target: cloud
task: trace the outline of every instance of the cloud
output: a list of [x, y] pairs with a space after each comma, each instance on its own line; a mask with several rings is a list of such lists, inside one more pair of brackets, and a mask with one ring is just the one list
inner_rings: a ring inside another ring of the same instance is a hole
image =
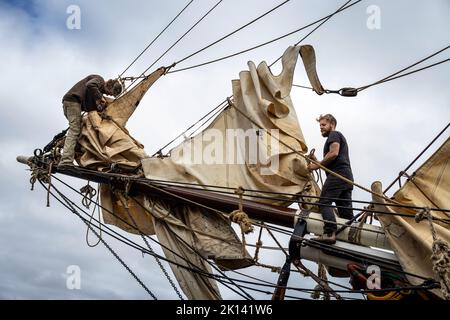
[[[123, 1], [78, 1], [81, 11], [81, 30], [66, 29], [67, 8], [73, 1], [4, 1], [0, 3], [0, 60], [2, 64], [0, 139], [0, 264], [0, 299], [146, 299], [150, 298], [103, 246], [90, 249], [84, 244], [86, 225], [52, 199], [50, 208], [45, 207], [46, 193], [39, 185], [34, 192], [29, 191], [29, 172], [14, 160], [18, 154], [30, 155], [36, 147], [42, 147], [67, 125], [62, 112], [61, 97], [78, 80], [93, 72], [115, 78], [185, 4], [148, 1], [133, 1], [124, 6]], [[333, 113], [338, 120], [338, 127], [348, 138], [355, 178], [366, 187], [375, 180], [382, 180], [385, 186], [406, 166], [448, 121], [449, 81], [449, 65], [444, 65], [363, 91], [355, 99], [330, 95], [318, 96], [306, 90], [293, 88], [292, 96], [307, 143], [320, 153], [323, 143], [315, 119], [321, 113]], [[381, 30], [369, 30], [366, 26], [368, 4], [362, 3], [333, 18], [308, 38], [307, 42], [315, 46], [319, 75], [325, 86], [330, 89], [371, 83], [445, 46], [450, 23], [447, 19], [450, 9], [445, 1], [412, 5], [406, 0], [393, 2], [380, 0], [369, 3], [381, 7]], [[307, 31], [276, 43], [231, 59], [188, 71], [166, 75], [158, 81], [145, 97], [128, 126], [133, 135], [145, 144], [147, 152], [152, 153], [215, 106], [231, 93], [231, 79], [237, 78], [239, 71], [247, 69], [247, 60], [272, 62]], [[337, 5], [334, 1], [291, 2], [247, 29], [177, 66], [181, 68], [235, 52], [295, 29], [335, 10]], [[217, 39], [272, 7], [280, 1], [246, 1], [230, 0], [224, 2], [154, 67], [169, 65]], [[185, 13], [125, 75], [138, 75], [183, 34], [215, 1], [197, 1]], [[139, 253], [110, 240], [123, 258], [160, 298], [173, 299], [177, 298], [151, 257], [142, 258]], [[82, 272], [82, 290], [68, 290], [66, 286], [68, 265], [79, 265]], [[283, 253], [270, 251], [262, 255], [262, 262], [279, 266], [284, 262]], [[277, 274], [257, 268], [251, 268], [243, 272], [272, 281], [276, 280]], [[292, 285], [313, 288], [312, 281], [291, 275]], [[297, 65], [294, 83], [307, 84], [302, 65]], [[223, 298], [237, 298], [236, 294], [222, 287]], [[354, 198], [369, 200], [369, 195], [355, 190]], [[79, 189], [84, 183], [70, 179]], [[264, 294], [252, 293], [259, 298], [270, 298]], [[278, 64], [273, 67], [273, 72], [280, 72]], [[264, 244], [275, 245], [268, 237]], [[288, 242], [287, 237], [281, 237], [282, 244]], [[433, 62], [448, 56], [435, 57]]]

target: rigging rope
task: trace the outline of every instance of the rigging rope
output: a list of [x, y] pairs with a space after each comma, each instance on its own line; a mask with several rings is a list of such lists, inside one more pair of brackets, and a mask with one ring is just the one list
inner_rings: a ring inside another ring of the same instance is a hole
[[[337, 205], [329, 204], [323, 204], [322, 206], [339, 209], [337, 208], [356, 210], [356, 211], [360, 210], [372, 213], [376, 213], [381, 215], [385, 215], [398, 216], [411, 218], [414, 216], [410, 214], [406, 214], [395, 212], [389, 212], [372, 209], [365, 207], [361, 208], [353, 207], [349, 207]], [[251, 198], [262, 199], [266, 199], [278, 201], [283, 202], [289, 202], [301, 204], [312, 205], [318, 205], [318, 202], [313, 202], [295, 199], [282, 199], [280, 198], [248, 194], [246, 197]], [[211, 192], [228, 195], [233, 195], [232, 193], [223, 191], [215, 190], [206, 190], [202, 188], [188, 187], [184, 187], [184, 188], [193, 190], [197, 190]], [[440, 221], [448, 224], [450, 223], [450, 219], [446, 219], [435, 217], [433, 217], [433, 220]], [[338, 198], [331, 198], [315, 196], [309, 196], [308, 194], [307, 198], [332, 199], [337, 200], [341, 200]], [[438, 208], [434, 208], [435, 211], [441, 211], [445, 212], [449, 210], [442, 210]], [[158, 183], [159, 185], [166, 186], [174, 186], [170, 184], [163, 185], [165, 184]], [[414, 209], [419, 210], [424, 209], [421, 207], [414, 207]], [[398, 207], [402, 207], [402, 205], [397, 205]], [[373, 204], [377, 204], [376, 202]]]
[[[307, 38], [324, 24], [336, 14], [342, 10], [344, 10], [344, 8], [347, 4], [351, 2], [351, 0], [348, 0], [347, 2], [342, 5], [339, 9], [332, 14], [330, 15], [317, 26], [311, 31], [296, 43], [295, 46], [296, 46], [306, 39]], [[273, 63], [269, 65], [269, 69], [271, 67], [278, 61], [283, 57], [281, 55], [280, 57], [276, 59]], [[361, 1], [358, 1], [353, 4], [355, 4]]]
[[[207, 206], [178, 195], [174, 194], [171, 192], [160, 188], [154, 185], [147, 185], [150, 187], [161, 192], [171, 195], [171, 196], [192, 204], [199, 206], [223, 216], [229, 217], [230, 215], [224, 212]], [[193, 232], [205, 235], [228, 243], [228, 240], [211, 234], [206, 233], [200, 230], [193, 229], [186, 226], [180, 226]], [[322, 219], [312, 217], [308, 217], [308, 219], [321, 222], [327, 222], [335, 224], [338, 226], [347, 227], [348, 222], [346, 223], [342, 223], [335, 221], [329, 221]], [[363, 230], [368, 232], [384, 234], [379, 231], [356, 226], [352, 226], [353, 229], [358, 230]], [[385, 214], [400, 215], [402, 214], [397, 214], [387, 213], [380, 211], [370, 210], [376, 213]], [[75, 190], [64, 182], [56, 177], [53, 177], [70, 188], [76, 192], [78, 191]], [[262, 224], [256, 222], [251, 222], [255, 225], [258, 226]], [[291, 236], [291, 232], [287, 231], [284, 233]], [[296, 214], [285, 213], [294, 217]], [[444, 220], [445, 219], [434, 218], [439, 221]], [[408, 217], [413, 217], [410, 215], [402, 215]], [[166, 222], [171, 223], [170, 220]], [[315, 204], [314, 202], [310, 204]], [[329, 205], [331, 207], [335, 206]], [[274, 227], [271, 228], [275, 229]]]
[[[137, 224], [136, 221], [130, 212], [128, 204], [122, 198], [127, 196], [118, 193], [116, 194], [122, 205], [127, 213], [127, 214], [134, 225], [135, 231], [136, 229], [139, 233], [141, 237], [151, 253], [154, 253], [154, 251], [144, 234], [140, 229]], [[170, 284], [172, 288], [180, 300], [184, 300], [183, 296], [181, 294], [170, 276], [162, 264], [159, 258], [155, 256], [154, 257], [159, 267]]]
[[[162, 186], [173, 186], [173, 184], [164, 184], [160, 182], [153, 184], [148, 182], [158, 181], [162, 180], [141, 179], [137, 178], [132, 180], [143, 183], [150, 187], [172, 196], [199, 206], [201, 206], [216, 213], [229, 217], [229, 214], [223, 212], [198, 203], [196, 202], [157, 187], [157, 185]], [[388, 212], [365, 208], [359, 208], [351, 207], [352, 210], [362, 210], [367, 212], [385, 215], [399, 216], [411, 218], [413, 215], [398, 213]], [[279, 201], [283, 201], [296, 202], [300, 204], [317, 205], [317, 202], [310, 202], [293, 199], [283, 199], [253, 195], [248, 195], [248, 197], [267, 199], [273, 199]], [[208, 190], [190, 187], [184, 187], [184, 188], [204, 191], [221, 193], [229, 195], [231, 193], [215, 190]], [[445, 223], [450, 223], [450, 219], [444, 219], [433, 216], [433, 220], [439, 221]], [[400, 207], [413, 208], [421, 211], [424, 207], [420, 207], [401, 205], [394, 205]], [[348, 208], [346, 207], [329, 204], [328, 207], [335, 208]], [[345, 224], [328, 221], [328, 222], [347, 227], [347, 223]], [[373, 232], [377, 232], [379, 231], [363, 228], [362, 230]], [[436, 211], [450, 211], [446, 209], [435, 208]], [[54, 178], [68, 186], [68, 185], [56, 177]], [[321, 221], [323, 220], [310, 217], [310, 219]], [[285, 213], [294, 217], [295, 213]], [[370, 203], [372, 202], [358, 201], [364, 203]], [[224, 241], [221, 237], [217, 239]], [[335, 199], [340, 200], [337, 198], [328, 198], [331, 199]], [[188, 186], [193, 184], [187, 183]], [[130, 177], [126, 177], [126, 179], [130, 179]], [[264, 193], [264, 190], [259, 192]], [[201, 233], [201, 231], [195, 231]], [[223, 187], [228, 189], [228, 187]]]
[[141, 57], [158, 38], [162, 35], [177, 18], [185, 11], [194, 0], [192, 0], [175, 16], [163, 30], [149, 43], [141, 52], [125, 69], [119, 76], [120, 79], [124, 73]]
[[[75, 190], [74, 190], [74, 191], [78, 192]], [[59, 179], [58, 178], [58, 180], [59, 180]], [[73, 189], [73, 188], [72, 187], [72, 189]]]
[[[100, 208], [98, 204], [99, 202], [99, 184], [96, 191], [97, 198], [89, 220], [89, 225], [86, 230], [86, 237], [85, 235], [86, 244], [90, 247], [96, 247], [100, 242], [100, 238], [102, 237], [102, 233], [101, 222], [99, 225], [99, 237], [98, 241], [94, 244], [89, 243], [89, 232], [93, 217], [95, 213], [96, 208], [97, 209], [98, 217], [98, 221], [102, 221], [101, 220]], [[89, 204], [92, 203], [92, 198], [91, 198]], [[89, 205], [88, 206], [85, 205], [86, 208], [89, 209]], [[81, 189], [79, 193], [82, 193]]]
[[[297, 261], [292, 261], [293, 265], [298, 269], [300, 273], [310, 276], [317, 284], [321, 289], [317, 289], [324, 292], [328, 292], [334, 296], [337, 300], [341, 300], [342, 299], [339, 294], [338, 294], [332, 289], [331, 288], [326, 281], [317, 276], [305, 266], [304, 265], [301, 261], [302, 260], [295, 260]], [[270, 230], [266, 228], [269, 234], [273, 239], [278, 246], [282, 250], [286, 257], [288, 257], [289, 256], [288, 252], [284, 250], [284, 249], [276, 238]], [[288, 289], [287, 285], [286, 287], [286, 291]]]
[[[205, 188], [213, 188], [230, 190], [235, 190], [235, 188], [231, 187], [215, 185], [207, 185], [195, 183], [184, 182], [174, 181], [155, 179], [148, 179], [146, 178], [141, 180], [139, 179], [137, 180], [142, 182], [146, 181], [167, 186], [181, 186], [192, 189], [199, 190], [205, 190]], [[425, 207], [414, 206], [394, 203], [388, 204], [370, 201], [356, 200], [352, 199], [351, 201], [356, 203], [369, 204], [376, 204], [404, 208], [421, 210]], [[248, 193], [249, 192], [271, 194], [277, 195], [281, 195], [293, 197], [297, 197], [300, 195], [298, 194], [271, 191], [250, 189], [245, 189], [247, 192], [247, 197], [259, 197]], [[308, 198], [322, 199], [333, 200], [341, 200], [340, 198], [328, 197], [323, 197], [319, 196], [307, 195]], [[226, 194], [233, 194], [234, 191], [229, 192], [217, 190], [206, 189], [206, 191], [215, 192]], [[270, 199], [282, 201], [290, 201], [297, 202], [294, 200], [286, 199], [274, 197], [267, 197], [267, 199]], [[439, 211], [450, 212], [450, 209], [434, 208], [428, 208], [432, 211]], [[359, 208], [354, 208], [352, 209], [359, 210]]]
[[[444, 51], [450, 48], [450, 46], [448, 46], [444, 48], [435, 52], [428, 56], [416, 62], [411, 65], [396, 72], [386, 77], [371, 84], [357, 88], [358, 92], [362, 91], [368, 88], [394, 79], [398, 77], [392, 78], [395, 76], [427, 60]], [[411, 72], [400, 76], [399, 77], [406, 75], [428, 68], [435, 65], [434, 63], [433, 65], [417, 70]], [[438, 64], [449, 61], [450, 59], [446, 59], [446, 60], [439, 62]]]
[[[178, 256], [189, 264], [190, 264], [189, 260], [186, 260], [175, 252], [154, 239], [150, 237], [146, 236], [151, 240], [155, 242], [162, 247], [170, 251], [174, 254]], [[130, 223], [118, 216], [113, 212], [106, 208], [103, 207], [101, 208], [107, 211], [126, 224], [131, 227], [134, 227]], [[141, 246], [140, 251], [155, 256], [168, 262], [180, 266], [180, 265], [173, 262], [164, 257], [154, 254], [156, 253], [149, 253], [144, 251]], [[285, 230], [281, 228], [277, 228], [265, 224], [261, 224], [261, 227], [268, 229], [273, 229], [274, 231], [281, 232]], [[55, 177], [55, 179], [59, 181], [68, 187], [75, 192], [79, 193], [78, 191], [63, 181]], [[139, 205], [149, 212], [140, 202], [134, 199]], [[339, 284], [329, 281], [328, 282], [337, 286], [341, 286]], [[285, 231], [285, 234], [290, 235], [292, 234], [289, 232]], [[200, 231], [195, 230], [191, 230], [191, 231], [199, 233]], [[217, 268], [211, 264], [208, 260], [204, 260], [206, 261], [215, 268]], [[107, 227], [103, 224], [103, 226], [112, 231], [111, 229]], [[127, 241], [131, 241], [129, 239], [125, 238]], [[101, 226], [102, 224], [100, 221], [98, 221]], [[220, 269], [217, 270], [222, 273]], [[97, 205], [101, 206], [98, 202]], [[200, 258], [204, 259], [203, 256]], [[54, 190], [56, 188], [53, 186]], [[209, 236], [213, 236], [208, 234], [207, 234]], [[98, 228], [100, 227], [95, 226]], [[122, 237], [124, 236], [119, 235]]]
[[[324, 264], [320, 263], [318, 263], [318, 275], [323, 281], [327, 281], [328, 280], [326, 270]], [[325, 291], [321, 292], [321, 291], [316, 291], [311, 294], [311, 297], [316, 300], [320, 298], [321, 293], [323, 294], [323, 300], [330, 300], [330, 296], [329, 292]], [[320, 289], [320, 286], [318, 285], [313, 289]]]
[[187, 70], [199, 67], [220, 61], [242, 54], [280, 40], [316, 24], [332, 16], [337, 13], [345, 10], [358, 3], [363, 0], [359, 0], [331, 14], [313, 22], [300, 28], [293, 31], [271, 40], [258, 45], [238, 52], [219, 58], [202, 63], [195, 65], [179, 69], [174, 70], [167, 72], [168, 74]]
[[[363, 0], [359, 0], [352, 4], [345, 6], [352, 0], [348, 1], [341, 7], [338, 10], [331, 14], [308, 25], [294, 31], [286, 35], [287, 36], [300, 31], [309, 27], [321, 21], [324, 21], [305, 37], [300, 40], [297, 44], [298, 44], [302, 41], [319, 27], [333, 16], [339, 12], [347, 9]], [[261, 16], [253, 20], [247, 24], [241, 27], [236, 30], [213, 43], [208, 46], [211, 46], [219, 42], [238, 31], [244, 28], [254, 22], [283, 5], [288, 1], [286, 1], [267, 12]], [[216, 107], [194, 124], [163, 147], [158, 150], [153, 156], [161, 152], [162, 150], [184, 134], [187, 131], [219, 107]], [[185, 68], [166, 72], [169, 73], [176, 72], [193, 68], [193, 67]], [[175, 63], [177, 64], [182, 62], [191, 56], [188, 56]], [[243, 53], [260, 47], [261, 45], [239, 53]], [[206, 47], [190, 55], [192, 56], [206, 49]], [[205, 64], [207, 64], [225, 59], [223, 58], [219, 59]], [[230, 97], [224, 100], [220, 105], [227, 101]], [[234, 54], [225, 58], [232, 57], [238, 54]], [[276, 39], [275, 41], [285, 37], [285, 36]], [[264, 45], [271, 43], [271, 42], [263, 44]], [[204, 63], [200, 65], [205, 65]]]
[[362, 88], [361, 90], [358, 90], [358, 92], [366, 89], [373, 86], [377, 85], [393, 80], [406, 76], [410, 75], [429, 68], [439, 65], [446, 62], [450, 61], [450, 58], [443, 60], [436, 63], [431, 64], [421, 68], [411, 71], [407, 73], [390, 78]]
[[[360, 185], [360, 184], [354, 182], [331, 170], [324, 166], [319, 162], [312, 159], [308, 159], [312, 162], [319, 166], [323, 170], [345, 182], [354, 186], [358, 187], [358, 188], [371, 194], [384, 199], [389, 202], [399, 204], [398, 202], [387, 197], [383, 194], [380, 194]], [[306, 160], [308, 160], [305, 155], [278, 138], [273, 136], [270, 132], [251, 118], [244, 112], [237, 107], [234, 103], [231, 103], [231, 106], [234, 108], [253, 124], [262, 130], [264, 130], [267, 134], [275, 139], [286, 147]]]
[[188, 136], [188, 138], [192, 137], [193, 136], [209, 122], [209, 121], [217, 116], [223, 111], [228, 108], [228, 105], [226, 105], [221, 108], [220, 108], [215, 112], [208, 117], [208, 118], [204, 120], [202, 124], [200, 124], [198, 128], [192, 131]]
[[80, 193], [83, 194], [82, 203], [87, 209], [89, 209], [92, 202], [93, 196], [94, 198], [97, 194], [97, 192], [90, 184], [88, 180], [88, 184], [83, 187], [80, 189]]
[[[174, 232], [170, 229], [169, 229], [172, 234], [180, 241], [196, 254], [201, 260], [205, 262], [217, 271], [226, 279], [233, 285], [237, 287], [246, 297], [243, 298], [245, 298], [249, 300], [254, 300], [254, 298], [244, 290], [237, 285], [232, 279], [225, 275], [225, 273], [219, 268], [213, 264], [206, 258], [192, 245], [188, 243], [175, 232]], [[235, 290], [226, 285], [222, 282], [221, 283], [236, 293], [243, 297], [242, 294], [239, 293]], [[139, 203], [138, 203], [142, 208], [151, 214], [151, 212], [141, 204]]]
[[[410, 289], [414, 289], [418, 288], [423, 289], [430, 289], [435, 287], [435, 284], [427, 284], [426, 286], [424, 282], [424, 285], [420, 286], [411, 287]], [[139, 245], [135, 244], [130, 240], [126, 238], [125, 239], [133, 244], [124, 242], [118, 238], [108, 233], [110, 235], [120, 241], [137, 249]], [[180, 265], [175, 262], [171, 262], [164, 257], [160, 256], [163, 259], [171, 263], [173, 263], [183, 268], [189, 269], [187, 266]], [[383, 289], [381, 290], [366, 290], [366, 292], [371, 292], [393, 291], [388, 289]], [[288, 288], [290, 289], [300, 291], [313, 291], [312, 289]], [[73, 206], [72, 208], [68, 207], [63, 203], [52, 193], [51, 193], [55, 198], [70, 210], [73, 211]], [[362, 293], [356, 290], [350, 291], [345, 291], [341, 291], [351, 293], [353, 292], [358, 293]], [[141, 252], [149, 253], [145, 248], [141, 247]], [[232, 279], [240, 282], [250, 283], [249, 281], [245, 281], [237, 279]], [[217, 277], [217, 275], [208, 274], [204, 276]], [[254, 290], [258, 291], [257, 289], [251, 288], [244, 286], [240, 286], [243, 287], [251, 289], [249, 290]], [[190, 271], [199, 273], [198, 270], [191, 269]], [[108, 230], [114, 231], [108, 227], [104, 225]], [[45, 187], [41, 181], [41, 185], [45, 188]], [[66, 198], [65, 201], [71, 201]], [[80, 216], [85, 222], [86, 223], [85, 219]], [[254, 283], [256, 285], [260, 285], [262, 284]], [[276, 285], [274, 284], [271, 286], [276, 287]], [[403, 289], [409, 289], [407, 288], [400, 288]], [[205, 272], [199, 272], [202, 274]], [[219, 282], [220, 280], [216, 278]], [[78, 190], [74, 190], [75, 192]], [[118, 235], [122, 237], [124, 236]], [[153, 240], [155, 239], [149, 238]], [[62, 196], [64, 195], [59, 194]], [[162, 244], [159, 245], [163, 246]], [[272, 293], [267, 293], [270, 294]]]
[[242, 26], [224, 36], [210, 44], [181, 59], [180, 60], [175, 62], [176, 66], [182, 62], [211, 47], [227, 38], [245, 28], [264, 17], [279, 8], [291, 0], [285, 0], [285, 1], [279, 4], [273, 8], [261, 15]]
[[227, 99], [226, 99], [223, 101], [218, 105], [206, 114], [193, 124], [177, 136], [169, 142], [162, 147], [158, 149], [158, 151], [153, 154], [152, 157], [156, 156], [157, 155], [162, 156], [162, 152], [166, 147], [170, 145], [175, 141], [182, 136], [188, 131], [191, 129], [201, 121], [207, 117], [212, 113], [217, 110], [219, 110], [223, 108], [225, 103], [227, 102]]
[[[200, 269], [194, 269], [180, 264], [176, 262], [170, 260], [165, 257], [149, 251], [145, 248], [141, 246], [120, 234], [116, 232], [106, 225], [101, 223], [100, 221], [96, 221], [105, 228], [104, 232], [119, 241], [139, 251], [153, 256], [185, 269], [189, 271], [197, 273], [201, 275], [211, 277], [228, 287], [223, 281], [222, 278], [213, 278], [217, 275], [206, 273]], [[72, 212], [74, 210], [73, 205], [77, 208], [87, 215], [88, 215], [85, 211], [78, 206], [72, 201], [66, 197], [60, 192], [57, 189], [53, 184], [52, 187], [63, 198], [66, 203], [59, 199], [50, 191], [50, 193], [55, 199]], [[163, 248], [170, 251], [181, 259], [192, 265], [190, 261], [186, 260], [171, 249], [152, 238], [150, 237], [147, 238], [155, 242]], [[132, 227], [129, 223], [106, 208], [102, 207], [104, 209], [108, 211], [123, 222], [127, 224]], [[78, 214], [81, 219], [87, 224], [87, 219], [83, 218]], [[76, 192], [78, 191], [70, 186], [66, 185], [74, 191]], [[239, 294], [233, 288], [229, 289]], [[94, 227], [99, 228], [98, 225]], [[222, 277], [226, 279], [226, 276]], [[42, 186], [42, 182], [40, 181], [40, 182]], [[194, 264], [193, 266], [197, 268]]]
[[[411, 65], [396, 72], [382, 79], [368, 85], [362, 86], [358, 88], [342, 88], [339, 90], [325, 90], [325, 93], [329, 94], [332, 93], [338, 94], [342, 96], [346, 96], [351, 97], [356, 96], [360, 92], [371, 87], [390, 81], [394, 80], [416, 73], [427, 69], [444, 63], [450, 61], [450, 58], [445, 59], [440, 61], [412, 71], [403, 74], [399, 74], [425, 61], [446, 50], [450, 48], [450, 45], [416, 62]], [[293, 86], [302, 88], [307, 89], [313, 89], [311, 87], [293, 84]]]
[[[144, 235], [147, 238], [151, 240], [178, 257], [183, 260], [188, 264], [198, 268], [195, 264], [193, 264], [188, 260], [181, 256], [176, 252], [159, 242], [151, 237]], [[139, 231], [136, 227], [130, 224], [130, 223], [114, 213], [107, 208], [103, 207], [98, 203], [96, 204], [104, 210], [105, 210], [124, 223], [128, 226], [135, 229]], [[146, 250], [142, 250], [142, 246], [140, 252], [149, 254], [158, 259], [164, 260], [170, 263], [174, 263], [173, 262], [162, 256], [156, 254], [154, 251], [152, 252]], [[205, 261], [209, 264], [226, 278], [226, 275], [219, 269], [201, 255], [199, 253], [200, 259]], [[81, 193], [63, 181], [55, 177], [55, 179], [62, 183], [73, 191], [81, 195]], [[147, 212], [151, 214], [156, 218], [150, 211], [143, 206], [140, 202], [133, 198], [133, 200]], [[241, 294], [234, 289], [230, 287], [219, 279], [215, 279], [220, 282], [231, 290], [238, 294], [242, 296]], [[201, 231], [197, 230], [189, 229], [193, 232], [202, 233]], [[98, 221], [100, 226], [106, 226], [99, 221]], [[221, 241], [227, 242], [227, 240], [220, 238]], [[253, 299], [251, 296], [244, 292], [244, 294]], [[72, 202], [73, 205], [80, 209], [76, 204]], [[204, 233], [206, 235], [212, 237], [212, 235]], [[232, 280], [231, 284], [235, 285]], [[178, 264], [175, 263], [178, 266], [183, 266]], [[56, 190], [55, 186], [51, 186], [55, 189]], [[112, 230], [110, 228], [106, 227], [107, 229]], [[130, 240], [125, 238], [128, 242]], [[203, 272], [200, 268], [199, 271]]]
[[[142, 76], [151, 68], [162, 58], [177, 44], [192, 30], [207, 16], [224, 0], [220, 0], [208, 11], [192, 26], [177, 40], [161, 55], [146, 69], [144, 70], [140, 76]], [[137, 80], [136, 78], [134, 81], [133, 80], [124, 91], [124, 92], [128, 90]], [[175, 65], [172, 65], [170, 68]]]
[[[168, 194], [176, 198], [203, 208], [215, 213], [229, 218], [230, 220], [231, 215], [220, 210], [212, 208], [197, 202], [175, 194], [169, 191], [159, 188], [154, 185], [148, 184], [148, 186], [166, 194]], [[307, 219], [313, 220], [332, 223], [338, 225], [346, 225], [335, 221], [331, 221], [310, 217]], [[204, 234], [204, 232], [199, 230], [192, 229], [188, 227], [184, 227], [190, 230], [197, 233]], [[370, 229], [360, 228], [361, 229], [369, 232], [380, 233], [379, 231]], [[250, 220], [252, 224], [259, 226], [260, 224], [254, 221]], [[218, 238], [217, 236], [209, 234], [208, 236]], [[224, 241], [228, 241], [225, 239], [218, 239]], [[291, 216], [296, 216], [293, 212]], [[354, 229], [359, 227], [353, 226]], [[288, 214], [290, 213], [285, 213]]]
[[[449, 127], [450, 125], [450, 121], [433, 139], [417, 156], [404, 170], [400, 172], [398, 176], [383, 192], [384, 193], [385, 193], [394, 185], [396, 181], [400, 179], [403, 174], [407, 172], [412, 166], [432, 145]], [[435, 210], [437, 209], [433, 209], [431, 210]]]
[[427, 219], [429, 223], [430, 227], [430, 231], [432, 235], [433, 240], [432, 247], [432, 252], [431, 259], [434, 273], [439, 279], [442, 294], [446, 300], [450, 300], [450, 248], [448, 243], [442, 239], [437, 237], [437, 233], [433, 224], [431, 212], [427, 209], [425, 209], [416, 215], [415, 221], [418, 223], [423, 219]]
[[[144, 289], [155, 301], [157, 298], [152, 292], [142, 281], [120, 257], [108, 244], [92, 227], [80, 214], [72, 205], [70, 200], [57, 190], [53, 187], [53, 188], [66, 203], [71, 212], [72, 212], [80, 218], [91, 230], [99, 239], [103, 244], [132, 276]], [[49, 182], [49, 186], [48, 191], [53, 186]], [[53, 194], [50, 190], [48, 194], [51, 194], [59, 201]], [[40, 180], [41, 185], [45, 188], [42, 182]]]

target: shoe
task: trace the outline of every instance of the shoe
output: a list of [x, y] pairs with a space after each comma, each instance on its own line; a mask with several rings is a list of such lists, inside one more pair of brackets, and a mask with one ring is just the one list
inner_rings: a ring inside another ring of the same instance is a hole
[[314, 238], [310, 239], [316, 241], [323, 243], [330, 244], [335, 244], [336, 242], [336, 236], [335, 232], [331, 232], [333, 233], [324, 234], [321, 236]]

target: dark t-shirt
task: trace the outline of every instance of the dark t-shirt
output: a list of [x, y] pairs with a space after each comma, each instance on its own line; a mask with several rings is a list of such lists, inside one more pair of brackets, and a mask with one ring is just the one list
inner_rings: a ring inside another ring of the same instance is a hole
[[[339, 143], [340, 147], [339, 148], [339, 153], [337, 157], [326, 166], [329, 169], [353, 181], [353, 177], [350, 162], [348, 151], [348, 147], [347, 142], [343, 134], [338, 131], [331, 131], [325, 143], [323, 153], [324, 157], [328, 153], [330, 149], [330, 145], [335, 142]], [[329, 174], [327, 171], [327, 177]]]
[[97, 75], [90, 75], [85, 78], [81, 80], [77, 83], [64, 95], [63, 100], [81, 103], [81, 109], [84, 111], [93, 111], [97, 109], [96, 101], [102, 98], [102, 94], [104, 93], [104, 89], [105, 81], [101, 76]]

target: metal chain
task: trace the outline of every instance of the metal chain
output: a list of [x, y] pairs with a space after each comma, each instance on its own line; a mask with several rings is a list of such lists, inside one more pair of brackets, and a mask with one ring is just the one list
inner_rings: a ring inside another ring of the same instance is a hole
[[[141, 230], [139, 229], [135, 219], [134, 218], [131, 214], [128, 207], [127, 203], [124, 202], [120, 193], [119, 192], [118, 197], [122, 205], [125, 209], [128, 215], [132, 221], [136, 229], [147, 246], [149, 250], [154, 257], [157, 263], [161, 270], [180, 299], [180, 300], [184, 300], [183, 296], [182, 295], [179, 291], [175, 284], [168, 273], [158, 257], [156, 256], [154, 251], [152, 247], [146, 238]], [[126, 197], [125, 194], [124, 197]]]
[[[91, 230], [100, 240], [103, 244], [113, 255], [122, 265], [132, 276], [144, 289], [154, 300], [158, 300], [157, 298], [148, 288], [142, 281], [130, 268], [119, 256], [108, 244], [103, 238], [101, 238], [99, 234], [91, 227], [89, 223], [85, 221], [78, 211], [74, 208], [72, 204], [65, 195], [55, 188], [53, 188], [70, 208], [72, 212], [78, 216]], [[53, 187], [52, 183], [50, 185]]]

